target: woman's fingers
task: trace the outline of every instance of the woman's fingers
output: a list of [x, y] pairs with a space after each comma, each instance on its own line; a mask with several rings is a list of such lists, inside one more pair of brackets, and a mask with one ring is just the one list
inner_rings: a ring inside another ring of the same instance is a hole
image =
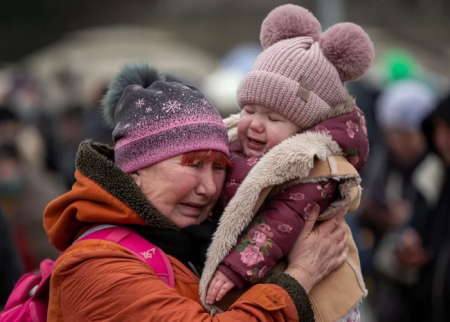
[[341, 254], [347, 246], [347, 237], [346, 233], [343, 237], [343, 238], [337, 245], [337, 254]]
[[340, 267], [345, 261], [347, 258], [348, 257], [349, 247], [346, 246], [343, 252], [339, 255], [337, 259], [336, 268]]
[[305, 225], [300, 234], [298, 240], [302, 240], [306, 238], [307, 238], [313, 229], [318, 216], [320, 211], [320, 207], [318, 205], [314, 205], [311, 211], [306, 219]]
[[333, 231], [339, 227], [340, 221], [341, 216], [336, 216], [332, 218], [332, 219], [324, 221], [324, 222], [320, 224], [320, 225], [317, 229], [319, 233], [327, 233], [331, 234]]
[[331, 234], [332, 239], [335, 243], [339, 243], [346, 235], [345, 226], [344, 224], [339, 224], [335, 226], [335, 228]]
[[343, 263], [347, 256], [348, 252], [346, 230], [345, 222], [342, 215], [347, 211], [347, 207], [337, 211], [338, 215], [331, 219], [323, 222], [313, 230], [314, 224], [318, 216], [319, 208], [317, 205], [312, 211], [309, 218], [306, 220], [305, 227], [288, 255], [288, 266], [286, 272], [294, 276], [305, 288], [309, 290], [318, 282]]
[[337, 211], [336, 216], [337, 217], [342, 216], [342, 217], [348, 212], [348, 208], [350, 207], [346, 206], [344, 207], [343, 207], [339, 210]]

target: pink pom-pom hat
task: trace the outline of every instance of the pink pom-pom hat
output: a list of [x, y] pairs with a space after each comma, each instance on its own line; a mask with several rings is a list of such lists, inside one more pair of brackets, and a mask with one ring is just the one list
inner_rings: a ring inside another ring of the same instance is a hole
[[347, 93], [344, 82], [360, 78], [371, 65], [374, 58], [374, 52], [373, 45], [369, 37], [360, 26], [349, 23], [342, 23], [332, 26], [322, 34], [320, 22], [307, 10], [299, 6], [289, 4], [278, 7], [271, 11], [262, 24], [260, 38], [264, 51], [257, 57], [251, 72], [245, 76], [238, 90], [238, 103], [241, 108], [247, 104], [259, 104], [273, 109], [293, 121], [302, 129], [307, 129], [316, 123], [322, 116], [334, 107], [345, 100]]

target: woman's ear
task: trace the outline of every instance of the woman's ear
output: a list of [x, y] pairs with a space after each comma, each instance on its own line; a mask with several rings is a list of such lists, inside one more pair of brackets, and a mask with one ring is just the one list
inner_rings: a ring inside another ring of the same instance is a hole
[[141, 188], [141, 178], [140, 174], [136, 171], [130, 174], [132, 178], [138, 187]]

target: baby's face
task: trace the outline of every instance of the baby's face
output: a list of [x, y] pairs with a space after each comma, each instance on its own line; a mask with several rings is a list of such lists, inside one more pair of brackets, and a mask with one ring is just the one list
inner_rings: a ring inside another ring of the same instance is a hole
[[248, 157], [254, 157], [263, 155], [276, 145], [298, 132], [298, 126], [294, 123], [285, 117], [271, 109], [260, 105], [252, 104], [244, 106], [241, 112], [238, 127], [238, 137], [239, 141], [243, 147], [244, 154]]

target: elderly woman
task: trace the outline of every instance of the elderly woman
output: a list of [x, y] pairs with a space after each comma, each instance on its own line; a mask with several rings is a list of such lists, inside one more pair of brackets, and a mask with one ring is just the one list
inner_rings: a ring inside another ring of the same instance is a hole
[[[214, 230], [214, 210], [224, 182], [225, 170], [229, 164], [227, 132], [218, 113], [195, 87], [165, 81], [159, 73], [145, 65], [129, 65], [116, 76], [104, 100], [104, 112], [106, 119], [113, 127], [114, 150], [104, 145], [84, 141], [80, 146], [76, 162], [76, 182], [71, 191], [49, 204], [44, 215], [44, 225], [53, 245], [64, 253], [58, 260], [51, 279], [48, 320], [53, 321], [125, 321], [314, 321], [307, 294], [316, 283], [342, 264], [347, 254], [342, 216], [320, 226], [311, 233], [314, 220], [310, 221], [288, 257], [288, 265], [286, 271], [274, 273], [245, 293], [225, 312], [212, 316], [201, 306], [198, 294], [199, 272], [204, 261], [204, 250]], [[167, 254], [173, 269], [176, 284], [173, 288], [164, 283], [151, 268], [118, 244], [103, 240], [85, 240], [72, 243], [93, 226], [100, 223], [123, 225], [132, 228]], [[311, 219], [319, 213], [316, 208]]]

